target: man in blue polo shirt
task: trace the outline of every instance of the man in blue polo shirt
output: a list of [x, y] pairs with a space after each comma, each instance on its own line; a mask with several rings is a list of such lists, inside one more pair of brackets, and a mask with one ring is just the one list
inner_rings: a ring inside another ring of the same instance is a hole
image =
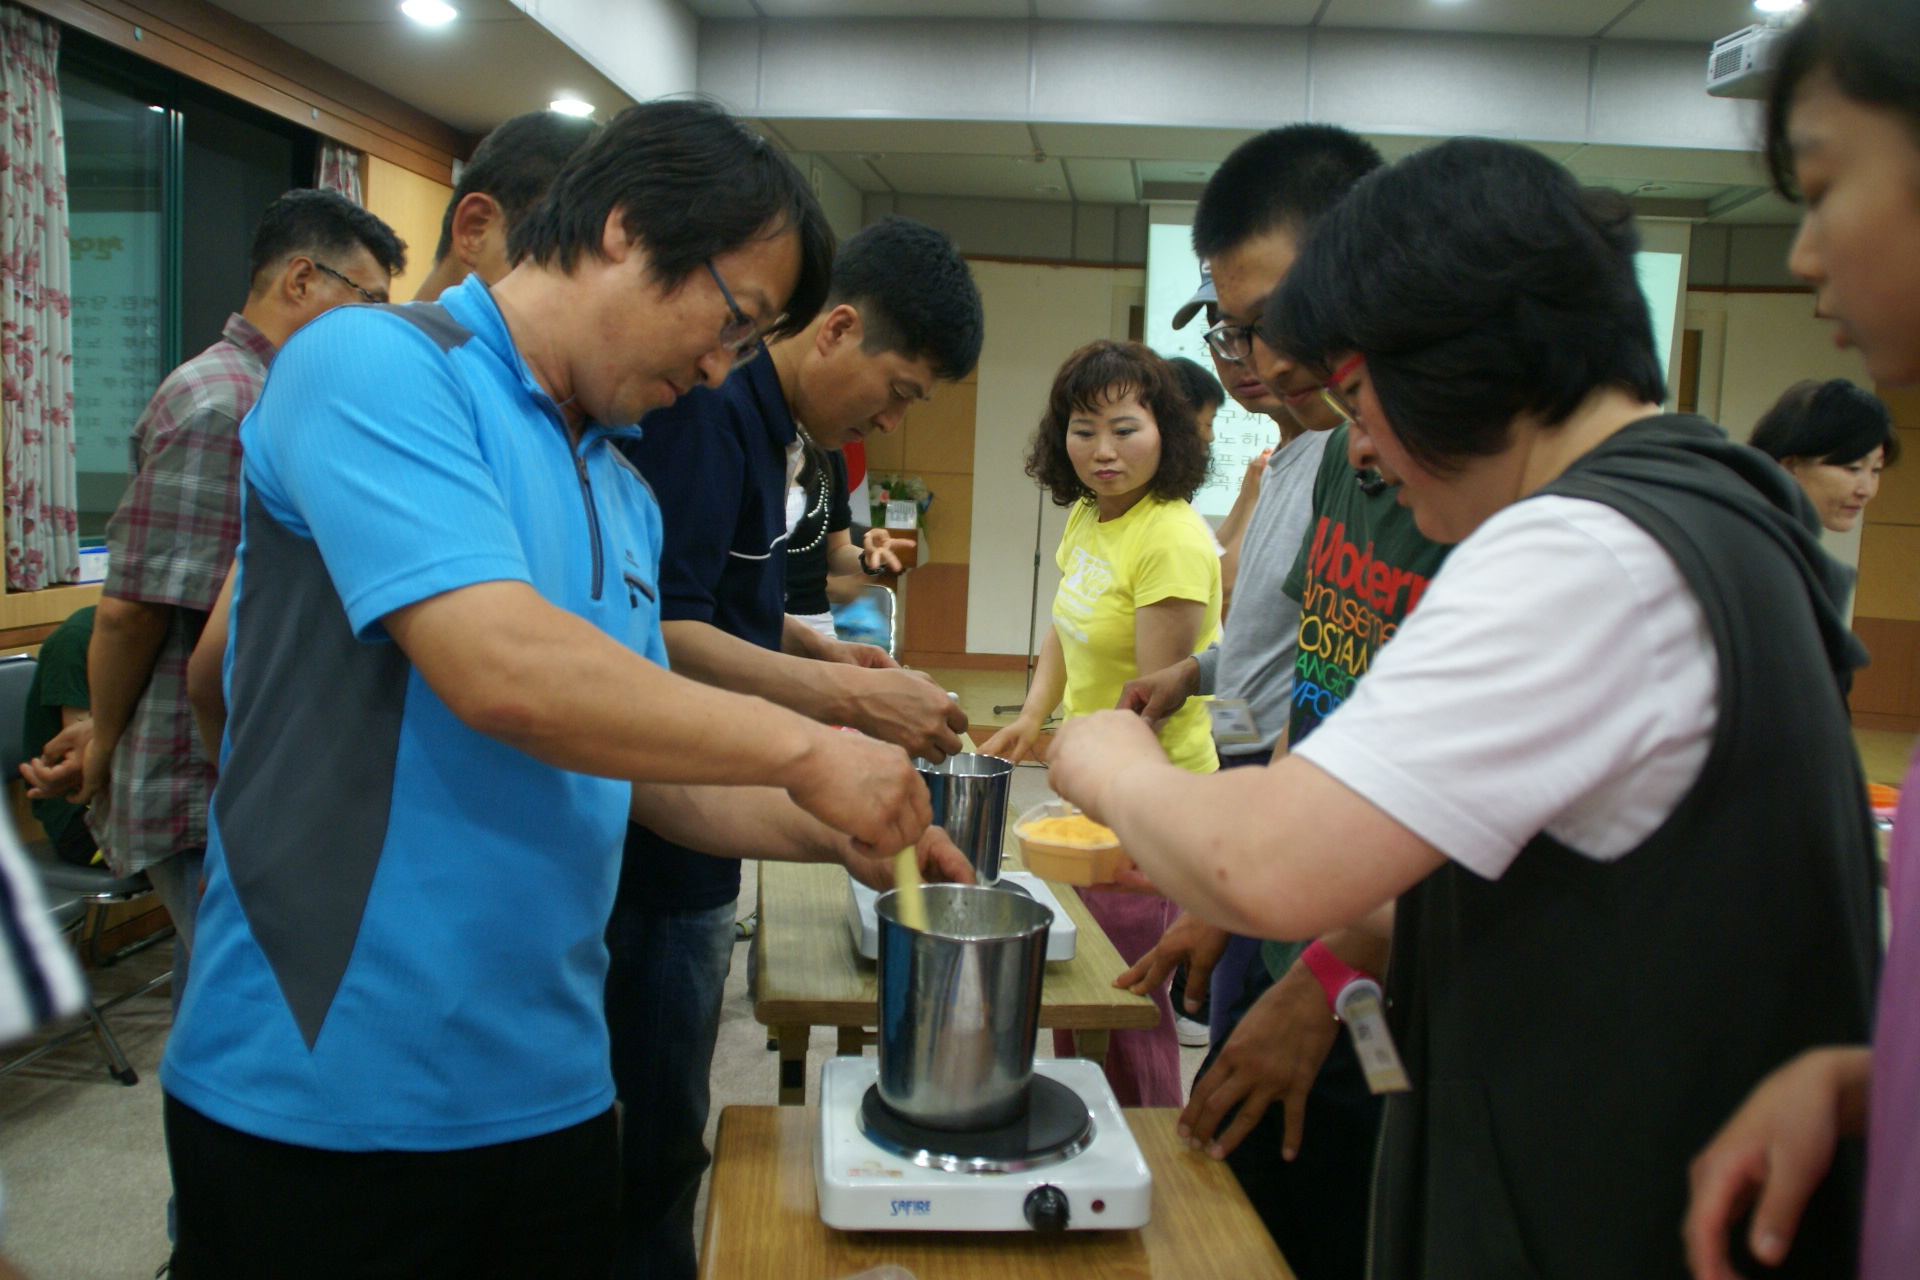
[[478, 278], [446, 292], [439, 305], [340, 308], [286, 345], [243, 432], [246, 492], [226, 673], [230, 713], [212, 815], [199, 953], [163, 1066], [168, 1144], [180, 1214], [175, 1277], [542, 1276], [602, 1280], [610, 1265], [619, 1165], [604, 1013], [605, 933], [628, 819], [713, 853], [861, 862], [909, 843], [951, 871], [958, 852], [926, 828], [926, 794], [902, 750], [667, 673], [657, 618], [658, 507], [615, 444], [644, 412], [725, 377], [738, 351], [810, 320], [825, 294], [832, 237], [803, 179], [767, 144], [706, 103], [656, 102], [627, 110], [575, 156], [513, 238], [518, 267], [490, 291]]
[[[756, 695], [822, 722], [852, 726], [936, 761], [961, 750], [966, 717], [931, 678], [899, 669], [878, 649], [829, 641], [784, 613], [788, 490], [800, 449], [836, 450], [871, 433], [897, 430], [910, 405], [973, 370], [982, 343], [982, 307], [969, 270], [951, 241], [929, 226], [891, 216], [849, 238], [836, 254], [826, 308], [804, 329], [748, 359], [717, 389], [696, 391], [645, 419], [645, 437], [620, 443], [660, 495], [664, 521], [661, 591], [662, 628], [675, 671], [719, 687]], [[625, 868], [608, 938], [612, 961], [606, 994], [616, 1081], [623, 1102], [623, 1210], [617, 1280], [691, 1280], [695, 1272], [693, 1212], [707, 1153], [708, 1079], [732, 947], [739, 862], [706, 856], [637, 824], [628, 833]], [[848, 547], [842, 572], [858, 571], [861, 551]]]

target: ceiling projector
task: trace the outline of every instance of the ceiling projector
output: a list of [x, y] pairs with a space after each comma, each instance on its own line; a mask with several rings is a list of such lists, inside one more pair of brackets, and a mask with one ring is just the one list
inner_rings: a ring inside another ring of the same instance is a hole
[[1706, 76], [1706, 91], [1710, 96], [1756, 99], [1765, 97], [1778, 59], [1780, 46], [1786, 35], [1783, 23], [1769, 22], [1750, 26], [1717, 40], [1710, 50]]

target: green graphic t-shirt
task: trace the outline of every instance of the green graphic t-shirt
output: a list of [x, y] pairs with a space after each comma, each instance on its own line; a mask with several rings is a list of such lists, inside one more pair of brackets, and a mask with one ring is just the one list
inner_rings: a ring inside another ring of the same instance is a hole
[[1347, 427], [1341, 426], [1330, 436], [1314, 486], [1310, 530], [1282, 590], [1302, 606], [1288, 739], [1290, 746], [1302, 741], [1351, 694], [1354, 683], [1366, 673], [1375, 654], [1417, 604], [1450, 549], [1421, 535], [1410, 509], [1400, 505], [1393, 487], [1371, 496], [1362, 490], [1347, 457]]

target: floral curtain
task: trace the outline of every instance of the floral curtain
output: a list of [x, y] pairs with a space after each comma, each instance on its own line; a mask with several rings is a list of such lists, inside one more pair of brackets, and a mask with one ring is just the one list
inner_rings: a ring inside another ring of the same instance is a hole
[[76, 503], [66, 170], [60, 95], [56, 71], [60, 26], [8, 4], [0, 4], [0, 177], [0, 433], [4, 439], [4, 521], [7, 589], [29, 590], [77, 580], [79, 573]]
[[361, 152], [330, 140], [323, 140], [320, 150], [315, 184], [319, 189], [334, 191], [356, 204], [365, 205], [361, 177]]

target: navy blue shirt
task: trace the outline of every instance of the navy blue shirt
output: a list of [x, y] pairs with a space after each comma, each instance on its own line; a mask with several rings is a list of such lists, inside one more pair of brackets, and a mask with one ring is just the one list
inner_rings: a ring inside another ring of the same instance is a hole
[[[727, 633], [769, 649], [780, 649], [785, 614], [787, 449], [798, 437], [771, 359], [764, 355], [741, 367], [717, 389], [695, 388], [670, 406], [644, 418], [645, 436], [619, 443], [653, 487], [661, 507], [664, 529], [660, 573], [661, 619], [704, 621]], [[642, 826], [629, 824], [622, 879], [626, 900], [656, 911], [706, 910], [724, 905], [739, 895], [739, 861], [700, 854], [664, 839]]]

